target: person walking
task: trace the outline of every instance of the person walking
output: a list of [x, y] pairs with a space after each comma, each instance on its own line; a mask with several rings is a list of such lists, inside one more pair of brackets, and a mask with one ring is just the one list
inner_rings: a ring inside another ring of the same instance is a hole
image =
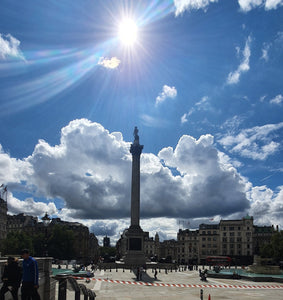
[[18, 261], [13, 257], [8, 257], [7, 262], [7, 263], [4, 267], [4, 269], [3, 274], [1, 278], [3, 282], [3, 285], [0, 291], [0, 300], [4, 300], [5, 298], [5, 294], [9, 291], [10, 291], [12, 295], [14, 300], [18, 300], [18, 290], [20, 286], [21, 283], [22, 273], [21, 267], [18, 265]]
[[39, 288], [38, 280], [39, 276], [38, 271], [38, 265], [36, 260], [32, 257], [31, 257], [28, 249], [24, 249], [23, 251], [22, 249], [23, 267], [23, 272], [22, 281], [21, 294], [22, 300], [30, 300], [28, 299], [36, 300], [40, 300], [40, 296], [38, 293], [38, 286]]
[[157, 269], [155, 269], [154, 275], [154, 279], [157, 280]]

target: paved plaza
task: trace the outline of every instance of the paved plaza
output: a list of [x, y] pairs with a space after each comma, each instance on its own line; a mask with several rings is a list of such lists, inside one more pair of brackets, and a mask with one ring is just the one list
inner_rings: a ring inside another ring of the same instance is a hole
[[116, 299], [123, 300], [133, 299], [137, 300], [148, 299], [178, 299], [182, 300], [187, 299], [200, 299], [201, 288], [203, 291], [203, 299], [206, 300], [210, 296], [211, 300], [216, 299], [239, 299], [243, 300], [260, 299], [283, 299], [283, 284], [271, 282], [255, 282], [243, 280], [232, 280], [209, 278], [207, 282], [201, 282], [198, 271], [173, 271], [166, 274], [164, 270], [157, 274], [157, 280], [154, 279], [154, 274], [150, 268], [143, 275], [141, 281], [136, 281], [136, 274], [127, 270], [118, 269], [118, 271], [114, 270], [96, 270], [94, 278], [87, 284], [85, 279], [77, 279], [78, 283], [84, 283], [87, 287], [95, 292], [98, 300], [112, 300]]

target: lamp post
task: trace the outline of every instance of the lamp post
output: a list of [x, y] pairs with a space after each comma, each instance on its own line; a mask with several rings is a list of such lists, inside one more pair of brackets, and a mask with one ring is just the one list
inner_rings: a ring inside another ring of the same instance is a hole
[[51, 217], [50, 219], [49, 216], [47, 212], [46, 212], [44, 216], [43, 218], [42, 216], [42, 220], [45, 228], [45, 245], [44, 243], [45, 250], [45, 254], [46, 258], [48, 256], [47, 241], [47, 228], [51, 221]]

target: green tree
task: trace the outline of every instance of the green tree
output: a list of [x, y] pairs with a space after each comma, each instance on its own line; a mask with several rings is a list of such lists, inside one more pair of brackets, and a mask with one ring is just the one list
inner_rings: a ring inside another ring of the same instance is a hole
[[110, 261], [108, 260], [112, 257], [116, 257], [116, 248], [114, 247], [100, 247], [99, 250], [100, 256], [103, 257], [105, 262]]
[[51, 256], [58, 259], [66, 259], [70, 260], [70, 259], [74, 258], [75, 253], [74, 248], [74, 233], [65, 226], [59, 225], [55, 225], [52, 228], [51, 234], [48, 239], [48, 250], [49, 256]]
[[261, 249], [260, 253], [262, 257], [266, 257], [273, 258], [275, 262], [277, 262], [278, 263], [281, 259], [282, 261], [283, 253], [283, 231], [281, 231], [274, 234], [271, 239], [271, 243], [266, 245], [263, 247]]
[[8, 254], [15, 255], [20, 255], [22, 249], [26, 248], [30, 250], [31, 254], [34, 251], [32, 238], [27, 234], [23, 232], [10, 232], [12, 233], [8, 233], [6, 238], [3, 242], [2, 245], [2, 249], [3, 255], [10, 255]]
[[44, 254], [46, 249], [45, 248], [45, 237], [43, 233], [40, 233], [35, 235], [34, 234], [33, 239], [34, 255], [39, 257], [43, 255]]

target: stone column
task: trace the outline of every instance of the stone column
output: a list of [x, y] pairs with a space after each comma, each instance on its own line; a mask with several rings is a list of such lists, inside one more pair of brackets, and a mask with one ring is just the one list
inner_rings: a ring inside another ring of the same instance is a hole
[[140, 157], [143, 147], [144, 146], [139, 144], [138, 130], [135, 126], [134, 135], [135, 139], [130, 149], [130, 153], [132, 154], [132, 174], [131, 197], [131, 224], [129, 228], [125, 233], [127, 240], [127, 247], [125, 256], [124, 261], [127, 266], [143, 266], [146, 262], [144, 251], [144, 233], [139, 224], [140, 220]]
[[139, 144], [139, 136], [137, 135], [138, 131], [136, 126], [135, 129], [134, 133], [135, 139], [133, 144], [131, 144], [130, 152], [132, 155], [132, 175], [131, 196], [131, 227], [139, 227], [140, 215], [140, 157], [143, 147], [144, 146]]

